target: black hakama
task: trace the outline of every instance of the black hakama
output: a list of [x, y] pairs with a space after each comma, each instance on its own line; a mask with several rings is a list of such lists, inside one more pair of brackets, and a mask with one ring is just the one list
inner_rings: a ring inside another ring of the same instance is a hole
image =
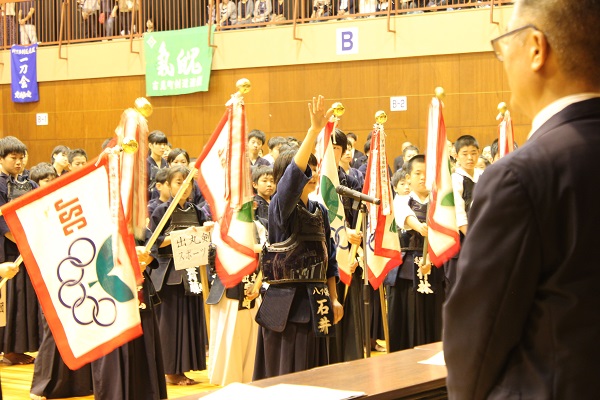
[[[38, 351], [40, 345], [42, 333], [40, 318], [40, 309], [37, 297], [24, 265], [21, 265], [19, 272], [13, 278], [8, 280], [6, 284], [6, 327], [0, 328], [0, 350], [5, 353], [21, 353]], [[7, 254], [5, 261], [16, 261], [17, 255], [11, 254]]]
[[[419, 280], [417, 276], [418, 267], [414, 263], [415, 255], [411, 252], [407, 252], [394, 286], [388, 287], [388, 316], [390, 335], [390, 352], [397, 351], [441, 340], [442, 322], [442, 308], [445, 297], [444, 281], [445, 277], [443, 268], [432, 267], [428, 280], [434, 293], [426, 294], [418, 292]], [[412, 275], [412, 279], [405, 278]]]
[[156, 309], [153, 305], [148, 294], [152, 289], [149, 277], [145, 275], [144, 288], [146, 309], [140, 310], [140, 315], [143, 335], [116, 349], [107, 355], [92, 363], [93, 382], [95, 399], [100, 400], [159, 400], [167, 398], [167, 393], [158, 324], [155, 313]]
[[35, 362], [33, 378], [30, 392], [38, 396], [43, 396], [49, 399], [56, 398], [61, 398], [87, 396], [93, 393], [91, 371], [90, 365], [86, 365], [77, 370], [72, 370], [67, 367], [58, 351], [54, 338], [45, 319], [42, 315], [43, 337]]
[[[328, 349], [328, 338], [316, 336], [308, 291], [308, 283], [296, 281], [292, 283], [271, 284], [265, 294], [256, 319], [259, 324], [258, 339], [253, 380], [261, 379], [304, 370], [329, 364]], [[326, 254], [328, 258], [326, 278], [332, 278], [338, 275], [335, 247], [330, 235], [331, 231], [326, 208], [311, 199], [306, 206], [308, 213], [296, 211], [296, 207], [304, 207], [299, 202], [303, 189], [311, 177], [312, 171], [308, 166], [305, 171], [301, 171], [293, 161], [286, 169], [278, 184], [278, 191], [269, 204], [269, 244], [282, 242], [290, 237], [295, 223], [303, 225], [305, 230], [301, 230], [298, 234], [307, 233], [306, 226], [318, 226], [325, 233]], [[301, 218], [307, 218], [306, 214], [316, 215], [319, 208], [323, 220], [311, 220], [312, 225], [307, 222], [299, 223]], [[336, 343], [331, 341], [331, 347]]]
[[186, 295], [183, 284], [175, 285], [164, 284], [160, 292], [161, 304], [156, 307], [156, 313], [158, 318], [165, 374], [182, 374], [189, 370], [206, 370], [205, 328], [203, 302], [203, 296]]
[[328, 364], [327, 343], [328, 338], [317, 338], [314, 332], [312, 320], [307, 323], [296, 323], [288, 321], [283, 332], [277, 332], [259, 326], [258, 338], [253, 380], [257, 380], [309, 369]]
[[339, 323], [335, 325], [336, 329], [335, 343], [335, 350], [332, 349], [331, 356], [331, 362], [344, 362], [364, 358], [364, 322], [363, 318], [364, 312], [362, 270], [359, 266], [352, 276], [351, 283], [346, 294], [346, 285], [341, 282], [337, 285], [337, 290], [338, 296], [344, 307], [344, 316]]

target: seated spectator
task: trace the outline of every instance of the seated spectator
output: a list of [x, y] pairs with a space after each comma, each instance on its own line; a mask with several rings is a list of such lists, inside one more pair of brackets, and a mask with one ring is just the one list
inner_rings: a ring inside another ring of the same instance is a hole
[[220, 17], [219, 26], [229, 26], [237, 24], [237, 8], [234, 2], [229, 0], [223, 0], [220, 5]]
[[285, 21], [289, 19], [290, 19], [288, 15], [289, 13], [287, 4], [285, 4], [285, 0], [277, 0], [273, 8], [273, 13], [271, 17], [271, 22], [276, 23], [284, 22]]
[[349, 14], [354, 14], [356, 13], [355, 6], [355, 0], [339, 0], [338, 7], [338, 11], [337, 15], [340, 16], [348, 17]]
[[253, 0], [242, 0], [238, 3], [237, 10], [237, 25], [247, 24], [252, 23], [252, 20], [254, 8], [254, 4]]
[[313, 12], [311, 16], [312, 19], [318, 19], [323, 17], [327, 17], [330, 15], [331, 5], [329, 0], [313, 0]]
[[269, 17], [272, 11], [271, 0], [260, 0], [255, 3], [254, 13], [254, 17], [252, 20], [253, 23], [261, 23], [269, 21]]

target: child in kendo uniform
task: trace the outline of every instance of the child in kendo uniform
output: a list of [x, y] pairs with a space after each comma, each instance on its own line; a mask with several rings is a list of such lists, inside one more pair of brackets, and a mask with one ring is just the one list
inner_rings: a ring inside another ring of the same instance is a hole
[[[417, 155], [408, 162], [406, 179], [410, 182], [410, 186], [412, 190], [408, 196], [404, 196], [394, 203], [394, 209], [397, 226], [406, 229], [406, 234], [401, 243], [402, 251], [404, 255], [402, 264], [398, 269], [396, 278], [393, 282], [387, 281], [390, 285], [388, 293], [388, 313], [390, 336], [390, 351], [395, 351], [411, 348], [416, 346], [441, 340], [442, 314], [442, 305], [445, 298], [444, 289], [444, 270], [427, 263], [421, 269], [420, 265], [423, 255], [424, 239], [427, 235], [426, 217], [427, 213], [429, 192], [425, 185], [425, 159], [423, 155]], [[418, 291], [421, 280], [419, 272], [423, 274], [429, 273], [427, 279], [434, 293], [422, 293]]]
[[274, 167], [274, 175], [278, 190], [270, 202], [268, 232], [270, 250], [263, 251], [262, 265], [265, 282], [270, 283], [257, 315], [259, 326], [257, 350], [253, 379], [256, 380], [308, 369], [327, 364], [326, 337], [333, 333], [333, 325], [341, 319], [344, 311], [337, 299], [336, 281], [337, 271], [333, 241], [331, 237], [327, 209], [315, 201], [309, 200], [308, 195], [315, 190], [318, 178], [315, 173], [317, 160], [312, 153], [316, 137], [325, 125], [332, 113], [331, 109], [326, 112], [323, 103], [323, 96], [309, 103], [311, 126], [299, 149], [286, 151], [277, 158]]
[[[164, 365], [167, 383], [178, 385], [192, 385], [198, 383], [184, 375], [186, 371], [206, 369], [205, 328], [203, 305], [203, 297], [199, 290], [200, 280], [198, 267], [193, 274], [189, 270], [175, 270], [170, 233], [174, 230], [186, 229], [194, 227], [201, 227], [208, 219], [203, 211], [194, 204], [187, 201], [193, 186], [188, 185], [175, 210], [162, 230], [152, 250], [152, 256], [158, 260], [159, 267], [151, 271], [150, 276], [162, 302], [156, 309], [159, 325]], [[170, 189], [171, 196], [175, 196], [190, 171], [181, 165], [170, 168], [166, 183]], [[154, 231], [171, 203], [172, 200], [159, 205], [152, 214], [149, 228]], [[196, 228], [202, 230], [207, 228]]]

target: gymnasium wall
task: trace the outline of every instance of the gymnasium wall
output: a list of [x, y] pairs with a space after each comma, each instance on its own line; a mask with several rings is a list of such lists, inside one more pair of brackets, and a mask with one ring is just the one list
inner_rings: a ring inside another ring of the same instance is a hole
[[[509, 101], [510, 93], [502, 67], [490, 50], [489, 39], [500, 34], [513, 8], [503, 7], [495, 11], [494, 18], [499, 24], [491, 24], [489, 8], [392, 17], [389, 33], [386, 17], [299, 25], [295, 34], [303, 40], [294, 40], [292, 25], [216, 33], [210, 91], [188, 95], [150, 98], [155, 113], [149, 118], [150, 130], [159, 129], [167, 134], [173, 146], [186, 148], [192, 157], [198, 155], [224, 111], [224, 104], [234, 92], [237, 79], [244, 77], [252, 81], [252, 91], [245, 96], [249, 127], [264, 130], [268, 137], [275, 135], [302, 137], [308, 126], [306, 104], [310, 96], [324, 94], [329, 102], [342, 101], [347, 109], [339, 128], [357, 133], [361, 147], [372, 126], [375, 112], [382, 108], [388, 115], [386, 128], [390, 158], [398, 154], [400, 143], [409, 140], [424, 150], [426, 142], [427, 105], [436, 86], [444, 86], [446, 93], [444, 113], [449, 138], [453, 140], [462, 134], [473, 134], [483, 145], [491, 143], [496, 134], [496, 106], [501, 101]], [[60, 59], [58, 47], [41, 47], [38, 56], [40, 102], [31, 104], [14, 104], [10, 98], [10, 62], [6, 51], [0, 55], [0, 81], [1, 93], [0, 134], [20, 137], [30, 147], [30, 165], [47, 160], [55, 144], [85, 148], [91, 156], [97, 154], [104, 139], [112, 135], [123, 109], [132, 106], [135, 98], [145, 94], [143, 53], [130, 52], [142, 50], [142, 41], [115, 40], [111, 42], [102, 42], [63, 46]], [[336, 30], [357, 27], [358, 54], [345, 55], [336, 53]], [[523, 143], [529, 130], [529, 121], [517, 112], [513, 112], [517, 143]], [[407, 111], [390, 112], [390, 96], [407, 96]], [[49, 113], [49, 126], [35, 126], [35, 113]]]

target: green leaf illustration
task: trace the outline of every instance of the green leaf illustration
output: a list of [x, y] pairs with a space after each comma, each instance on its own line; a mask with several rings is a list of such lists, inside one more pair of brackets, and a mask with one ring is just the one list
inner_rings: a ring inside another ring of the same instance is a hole
[[454, 207], [455, 205], [454, 200], [454, 196], [452, 192], [447, 194], [442, 198], [441, 203], [442, 206], [449, 206]]
[[112, 251], [112, 236], [109, 236], [99, 250], [96, 262], [96, 272], [98, 277], [98, 281], [104, 290], [117, 301], [123, 303], [133, 299], [134, 298], [134, 294], [127, 284], [122, 281], [119, 277], [108, 274], [113, 270], [114, 266]]
[[333, 183], [327, 176], [323, 176], [321, 182], [321, 191], [323, 199], [328, 210], [329, 219], [330, 225], [334, 221], [336, 217], [341, 218], [341, 216], [337, 215], [337, 211], [339, 207], [339, 198], [335, 190]]
[[250, 201], [243, 204], [241, 209], [240, 210], [237, 215], [237, 219], [243, 222], [253, 223], [253, 203], [254, 202]]

